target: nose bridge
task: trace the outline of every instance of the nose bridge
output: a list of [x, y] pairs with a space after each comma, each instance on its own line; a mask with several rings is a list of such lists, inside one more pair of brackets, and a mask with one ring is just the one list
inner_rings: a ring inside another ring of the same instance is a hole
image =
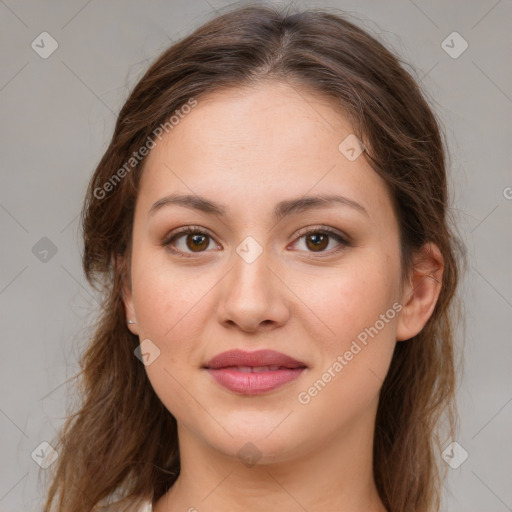
[[248, 236], [236, 247], [236, 254], [233, 254], [233, 266], [229, 278], [225, 283], [222, 294], [221, 305], [219, 312], [221, 316], [220, 321], [235, 323], [246, 330], [255, 329], [264, 322], [281, 323], [286, 319], [288, 310], [280, 281], [273, 275], [271, 257], [271, 251], [263, 247], [255, 238]]
[[233, 293], [239, 301], [245, 297], [256, 305], [260, 302], [260, 306], [267, 300], [271, 294], [271, 287], [276, 284], [272, 282], [269, 257], [269, 250], [264, 248], [254, 237], [248, 235], [236, 248], [236, 253], [233, 257], [233, 269], [230, 286]]

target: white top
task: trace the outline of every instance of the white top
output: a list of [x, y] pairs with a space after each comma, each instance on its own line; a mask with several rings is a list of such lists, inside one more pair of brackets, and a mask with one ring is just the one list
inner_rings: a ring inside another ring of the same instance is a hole
[[153, 501], [149, 500], [143, 503], [137, 511], [138, 512], [151, 512], [153, 511], [152, 506], [152, 502]]
[[101, 512], [153, 512], [152, 503], [151, 499], [145, 500], [140, 498], [136, 500], [130, 500], [129, 502], [125, 499], [115, 502], [105, 507], [104, 506], [100, 508]]

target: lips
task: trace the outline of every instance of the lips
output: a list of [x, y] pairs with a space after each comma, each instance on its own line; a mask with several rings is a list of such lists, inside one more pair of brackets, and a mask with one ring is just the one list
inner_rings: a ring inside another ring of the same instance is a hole
[[219, 354], [209, 361], [204, 367], [217, 383], [233, 392], [248, 395], [254, 395], [268, 392], [296, 379], [307, 367], [304, 363], [284, 354], [270, 350], [262, 350], [254, 352], [246, 352], [239, 350], [234, 350]]
[[305, 368], [306, 364], [282, 353], [271, 350], [262, 350], [251, 352], [247, 352], [240, 350], [231, 350], [217, 355], [208, 362], [205, 367], [211, 369], [215, 369], [231, 367], [242, 367], [255, 369], [264, 367], [271, 368], [275, 367], [280, 368]]
[[255, 373], [267, 371], [276, 371], [282, 369], [286, 368], [285, 367], [277, 366], [262, 366], [258, 367], [244, 366], [236, 366], [234, 367], [230, 367], [235, 369], [240, 372], [249, 373]]

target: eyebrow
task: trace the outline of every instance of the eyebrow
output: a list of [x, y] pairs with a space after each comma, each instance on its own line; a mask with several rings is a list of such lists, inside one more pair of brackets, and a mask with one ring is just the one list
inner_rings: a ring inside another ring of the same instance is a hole
[[[277, 222], [286, 216], [307, 211], [312, 209], [325, 208], [337, 204], [349, 207], [369, 217], [367, 210], [360, 204], [353, 200], [346, 197], [334, 194], [321, 194], [313, 196], [305, 196], [298, 198], [287, 200], [283, 200], [276, 205], [273, 212], [273, 217]], [[159, 210], [165, 206], [176, 205], [196, 210], [223, 218], [227, 217], [227, 209], [222, 205], [199, 195], [185, 194], [171, 194], [156, 201], [151, 207], [147, 216], [152, 216]]]

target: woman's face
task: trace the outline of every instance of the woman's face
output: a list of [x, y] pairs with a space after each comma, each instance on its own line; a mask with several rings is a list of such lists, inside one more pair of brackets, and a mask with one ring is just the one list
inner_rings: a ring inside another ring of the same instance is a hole
[[[380, 388], [389, 366], [401, 320], [399, 229], [385, 183], [370, 167], [351, 138], [340, 144], [354, 132], [349, 122], [321, 98], [279, 83], [212, 94], [204, 98], [152, 149], [146, 161], [135, 211], [131, 265], [131, 289], [125, 293], [127, 316], [137, 322], [129, 328], [139, 336], [146, 358], [146, 372], [156, 393], [178, 422], [180, 435], [185, 435], [228, 456], [248, 455], [265, 462], [290, 460], [357, 431], [371, 434]], [[235, 348], [249, 353], [263, 349], [280, 352], [304, 364], [301, 370], [272, 370], [273, 377], [245, 373], [240, 367], [214, 372], [205, 368], [212, 357]], [[188, 202], [161, 201], [169, 195], [189, 196]], [[200, 234], [177, 233], [181, 228], [195, 226]], [[317, 202], [316, 198], [338, 196], [340, 200]]]

